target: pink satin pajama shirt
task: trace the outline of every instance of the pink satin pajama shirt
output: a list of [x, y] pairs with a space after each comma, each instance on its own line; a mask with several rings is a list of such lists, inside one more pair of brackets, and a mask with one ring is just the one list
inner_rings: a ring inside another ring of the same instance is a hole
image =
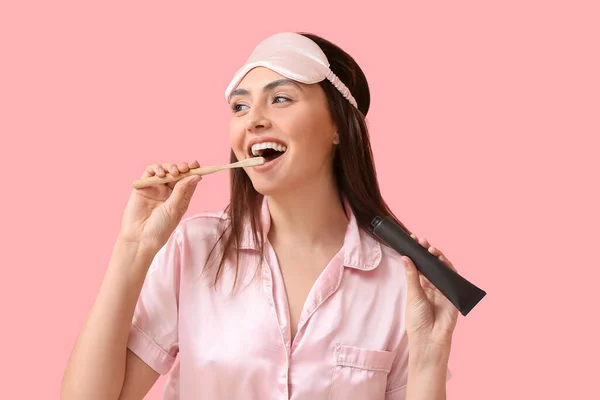
[[[370, 237], [358, 227], [351, 212], [343, 246], [324, 269], [312, 288], [304, 305], [295, 339], [291, 340], [290, 319], [283, 279], [272, 247], [266, 241], [263, 268], [255, 268], [260, 259], [250, 229], [246, 229], [241, 245], [242, 255], [235, 292], [231, 292], [234, 279], [233, 262], [225, 267], [216, 291], [210, 286], [215, 268], [205, 271], [206, 257], [217, 239], [217, 225], [223, 214], [197, 214], [182, 220], [166, 244], [155, 257], [149, 270], [135, 311], [128, 347], [158, 373], [169, 374], [163, 394], [163, 400], [187, 399], [217, 400], [230, 399], [266, 400], [301, 399], [318, 400], [337, 399], [400, 400], [406, 397], [408, 350], [405, 328], [406, 286], [404, 264], [399, 255]], [[267, 200], [262, 207], [265, 236], [270, 226]]]

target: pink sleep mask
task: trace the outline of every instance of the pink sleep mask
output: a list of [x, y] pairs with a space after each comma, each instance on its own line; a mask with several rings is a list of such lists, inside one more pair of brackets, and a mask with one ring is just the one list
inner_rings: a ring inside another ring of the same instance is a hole
[[291, 32], [284, 32], [275, 34], [267, 38], [257, 45], [245, 63], [235, 74], [225, 92], [226, 101], [232, 92], [247, 73], [255, 67], [265, 67], [285, 77], [301, 83], [310, 84], [317, 83], [325, 79], [329, 80], [353, 106], [357, 108], [356, 101], [348, 89], [330, 69], [327, 57], [316, 43], [303, 35]]

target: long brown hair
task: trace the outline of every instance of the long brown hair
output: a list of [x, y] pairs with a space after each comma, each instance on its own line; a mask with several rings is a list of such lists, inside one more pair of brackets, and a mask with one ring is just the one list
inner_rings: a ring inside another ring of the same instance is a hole
[[[365, 118], [370, 106], [370, 91], [365, 75], [354, 59], [341, 48], [327, 40], [314, 34], [300, 32], [320, 46], [330, 62], [330, 68], [349, 89], [357, 101], [358, 110], [347, 101], [327, 79], [319, 83], [326, 95], [330, 112], [339, 135], [339, 142], [336, 146], [333, 163], [335, 180], [341, 196], [345, 197], [354, 213], [359, 227], [373, 237], [370, 225], [375, 216], [389, 216], [403, 229], [410, 234], [408, 230], [395, 216], [382, 197], [374, 165], [368, 129]], [[241, 242], [245, 224], [250, 225], [254, 241], [258, 246], [258, 251], [263, 255], [264, 245], [262, 226], [260, 219], [260, 205], [263, 198], [254, 188], [250, 179], [243, 169], [231, 169], [230, 174], [230, 203], [225, 210], [228, 217], [215, 245], [209, 254], [208, 260], [218, 246], [221, 251], [214, 280], [215, 284], [220, 276], [227, 257], [234, 256], [236, 261], [236, 281], [240, 257], [238, 246]], [[234, 162], [239, 161], [231, 150], [230, 161]]]

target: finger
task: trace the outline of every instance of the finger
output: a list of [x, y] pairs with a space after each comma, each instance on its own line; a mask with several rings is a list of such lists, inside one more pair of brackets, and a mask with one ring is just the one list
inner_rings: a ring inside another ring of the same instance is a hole
[[196, 160], [193, 161], [189, 164], [190, 168], [195, 169], [195, 168], [199, 168], [200, 166], [199, 162]]
[[178, 176], [180, 173], [177, 164], [173, 163], [164, 163], [163, 166], [167, 172], [173, 176]]
[[420, 273], [419, 276], [420, 283], [423, 288], [423, 289], [432, 288], [434, 287], [431, 283], [424, 275]]
[[145, 178], [149, 177], [154, 175], [154, 171], [152, 166], [151, 165], [147, 165], [141, 177], [142, 179]]
[[188, 172], [190, 169], [189, 164], [186, 162], [181, 162], [178, 164], [177, 165], [179, 172], [184, 173]]
[[428, 247], [429, 249], [430, 245], [427, 239], [423, 237], [424, 238], [419, 238], [418, 241], [423, 247], [427, 249]]
[[[172, 176], [177, 176], [181, 174], [186, 173], [191, 169], [189, 164], [186, 162], [179, 162], [181, 163], [173, 164], [169, 164], [170, 171]], [[177, 181], [173, 182], [168, 183], [168, 186], [172, 189], [174, 189]]]
[[169, 162], [165, 163], [159, 164], [158, 165], [165, 173], [166, 174], [171, 174], [174, 166], [176, 169], [176, 165], [173, 163]]
[[438, 258], [450, 268], [456, 272], [457, 272], [457, 269], [453, 266], [452, 262], [445, 257], [445, 255], [441, 254]]
[[142, 175], [142, 178], [145, 178], [150, 177], [156, 175], [156, 168], [160, 165], [158, 164], [152, 164], [147, 166]]
[[407, 284], [407, 291], [408, 301], [411, 302], [420, 301], [425, 295], [423, 288], [421, 285], [420, 276], [419, 272], [410, 258], [406, 256], [401, 257], [405, 264], [405, 269]]
[[437, 257], [444, 254], [440, 251], [440, 250], [432, 246], [431, 245], [428, 249], [428, 253], [429, 252], [433, 255]]
[[428, 252], [435, 256], [441, 261], [447, 265], [447, 266], [455, 271], [456, 271], [456, 269], [450, 261], [445, 256], [442, 251], [432, 246], [428, 247]]
[[166, 172], [162, 165], [158, 164], [156, 164], [154, 170], [156, 175], [160, 177], [165, 177], [167, 173]]
[[192, 175], [177, 181], [173, 188], [173, 191], [167, 200], [166, 205], [172, 215], [179, 219], [184, 215], [187, 210], [193, 195], [197, 187], [197, 183], [202, 180], [202, 176]]

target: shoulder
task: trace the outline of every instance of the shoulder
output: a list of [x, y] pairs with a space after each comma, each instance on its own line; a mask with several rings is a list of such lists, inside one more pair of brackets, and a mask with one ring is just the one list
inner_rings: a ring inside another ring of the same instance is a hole
[[405, 262], [400, 258], [403, 256], [390, 247], [378, 240], [363, 229], [360, 229], [360, 249], [355, 249], [359, 251], [361, 262], [365, 264], [364, 266], [366, 270], [376, 270], [387, 275], [399, 273], [404, 274]]
[[360, 246], [349, 246], [345, 251], [345, 261], [347, 266], [354, 266], [353, 270], [358, 270], [360, 279], [370, 283], [378, 290], [385, 288], [389, 288], [394, 293], [403, 291], [405, 284], [405, 264], [398, 252], [378, 240], [362, 229], [360, 232]]
[[382, 258], [381, 262], [389, 268], [399, 269], [397, 267], [402, 267], [402, 273], [404, 273], [404, 261], [400, 258], [403, 256], [391, 248], [384, 244], [380, 244], [382, 254]]

